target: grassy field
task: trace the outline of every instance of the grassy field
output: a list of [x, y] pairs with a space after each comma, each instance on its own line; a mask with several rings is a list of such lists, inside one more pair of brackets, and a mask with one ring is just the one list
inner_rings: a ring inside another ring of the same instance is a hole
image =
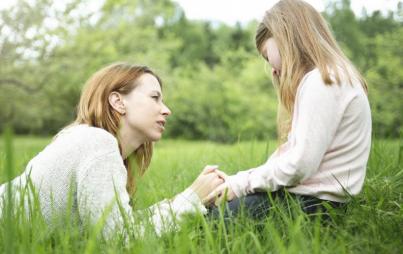
[[[254, 222], [242, 217], [236, 220], [230, 225], [224, 225], [222, 221], [209, 221], [200, 216], [191, 216], [181, 224], [181, 230], [158, 237], [152, 234], [146, 234], [143, 238], [130, 239], [126, 245], [118, 238], [106, 242], [97, 238], [97, 228], [86, 227], [82, 230], [75, 224], [68, 223], [50, 228], [44, 223], [39, 214], [34, 214], [29, 221], [23, 217], [8, 219], [0, 218], [0, 253], [195, 253], [400, 253], [403, 248], [403, 142], [374, 140], [372, 148], [365, 185], [362, 193], [351, 202], [346, 211], [334, 211], [333, 219], [326, 223], [308, 217], [297, 208], [287, 210], [280, 203], [264, 221]], [[136, 199], [136, 209], [142, 209], [162, 199], [170, 197], [183, 190], [191, 183], [206, 164], [218, 164], [222, 170], [230, 173], [256, 166], [265, 161], [267, 154], [274, 150], [276, 142], [243, 142], [232, 145], [225, 145], [206, 142], [198, 142], [168, 140], [157, 143], [151, 167], [139, 183]], [[0, 183], [6, 180], [6, 168], [12, 166], [15, 170], [11, 173], [14, 177], [23, 170], [27, 162], [49, 142], [51, 138], [25, 137], [14, 137], [13, 142], [12, 164], [3, 141], [0, 145]]]

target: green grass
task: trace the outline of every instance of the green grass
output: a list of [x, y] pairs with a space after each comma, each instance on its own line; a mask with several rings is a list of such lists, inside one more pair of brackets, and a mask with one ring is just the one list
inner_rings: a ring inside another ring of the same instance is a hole
[[[65, 222], [51, 228], [46, 225], [38, 212], [27, 218], [23, 213], [7, 214], [0, 220], [0, 252], [7, 253], [185, 253], [400, 253], [403, 246], [403, 159], [402, 148], [403, 142], [374, 140], [363, 192], [350, 203], [346, 212], [335, 211], [336, 215], [327, 223], [307, 217], [299, 208], [287, 209], [279, 203], [267, 219], [258, 223], [251, 221], [244, 217], [235, 220], [233, 224], [225, 226], [222, 221], [208, 221], [200, 216], [190, 216], [181, 225], [181, 230], [158, 237], [152, 234], [146, 234], [144, 238], [130, 239], [125, 246], [119, 237], [106, 242], [97, 238], [96, 228], [86, 227], [82, 230], [69, 218], [64, 218]], [[265, 161], [267, 154], [274, 150], [276, 142], [243, 142], [232, 145], [224, 145], [207, 142], [198, 142], [165, 140], [157, 143], [151, 167], [139, 183], [136, 199], [136, 209], [142, 209], [160, 200], [173, 196], [188, 187], [206, 164], [218, 164], [222, 170], [230, 173], [256, 166]], [[14, 137], [13, 144], [12, 162], [3, 140], [0, 146], [0, 183], [9, 178], [18, 175], [24, 168], [29, 159], [46, 146], [51, 138], [23, 137]], [[10, 166], [17, 170], [7, 173], [6, 168]]]

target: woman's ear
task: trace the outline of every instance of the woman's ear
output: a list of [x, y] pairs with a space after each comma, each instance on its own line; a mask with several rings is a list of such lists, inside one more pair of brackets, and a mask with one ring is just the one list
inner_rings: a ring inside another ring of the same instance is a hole
[[272, 75], [275, 76], [280, 77], [281, 73], [281, 71], [275, 68], [272, 68]]
[[108, 98], [109, 103], [112, 107], [112, 108], [118, 112], [122, 115], [124, 115], [126, 112], [125, 107], [123, 102], [123, 98], [121, 94], [117, 92], [111, 92]]

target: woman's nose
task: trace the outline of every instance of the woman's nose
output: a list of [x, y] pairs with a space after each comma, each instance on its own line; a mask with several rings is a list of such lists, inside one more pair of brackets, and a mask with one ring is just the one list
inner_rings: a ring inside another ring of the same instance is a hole
[[164, 104], [163, 103], [162, 113], [164, 116], [168, 116], [172, 114], [172, 113], [168, 107]]

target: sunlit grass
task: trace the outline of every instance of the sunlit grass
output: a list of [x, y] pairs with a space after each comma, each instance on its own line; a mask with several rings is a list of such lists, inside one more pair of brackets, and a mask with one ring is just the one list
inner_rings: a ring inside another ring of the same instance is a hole
[[[158, 237], [151, 233], [147, 233], [141, 238], [130, 238], [126, 244], [119, 236], [108, 241], [101, 240], [94, 227], [81, 226], [71, 218], [59, 218], [54, 227], [47, 227], [37, 208], [28, 219], [17, 203], [13, 209], [20, 212], [7, 214], [0, 219], [0, 252], [5, 253], [175, 253], [400, 253], [403, 242], [403, 170], [401, 154], [401, 143], [397, 141], [380, 141], [374, 140], [364, 190], [348, 207], [346, 212], [336, 210], [331, 220], [324, 222], [318, 218], [311, 218], [306, 215], [296, 206], [289, 209], [278, 203], [271, 214], [263, 221], [255, 222], [243, 217], [238, 218], [230, 224], [226, 224], [221, 220], [211, 221], [199, 215], [189, 217], [182, 223], [180, 231], [168, 233]], [[164, 140], [157, 144], [151, 167], [139, 183], [135, 201], [135, 209], [142, 209], [162, 199], [171, 197], [183, 190], [192, 182], [206, 164], [218, 164], [221, 169], [229, 173], [255, 166], [265, 161], [268, 154], [275, 149], [276, 142], [243, 142], [232, 145], [224, 145], [208, 142]], [[0, 182], [18, 175], [24, 168], [29, 159], [45, 147], [52, 138], [20, 137], [11, 138], [3, 135], [0, 151]]]

